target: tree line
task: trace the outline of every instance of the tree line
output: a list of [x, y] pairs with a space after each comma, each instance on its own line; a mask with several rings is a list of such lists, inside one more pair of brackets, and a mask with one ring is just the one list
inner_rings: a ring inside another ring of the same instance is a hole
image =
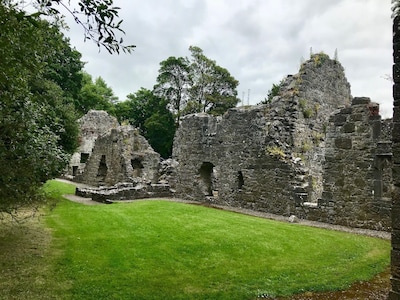
[[[170, 57], [160, 63], [159, 73], [152, 90], [143, 88], [128, 95], [124, 101], [118, 101], [112, 90], [101, 77], [94, 79], [84, 71], [84, 64], [78, 51], [71, 47], [69, 39], [65, 37], [61, 30], [59, 5], [66, 7], [61, 0], [36, 0], [38, 7], [37, 13], [29, 13], [17, 5], [19, 1], [1, 0], [0, 7], [0, 212], [9, 212], [21, 205], [34, 202], [42, 198], [40, 187], [46, 180], [59, 176], [68, 164], [70, 156], [79, 145], [77, 119], [92, 109], [104, 110], [117, 117], [120, 122], [137, 126], [156, 151], [164, 157], [171, 156], [173, 136], [182, 116], [190, 113], [203, 112], [219, 115], [239, 102], [236, 89], [238, 82], [229, 72], [207, 57], [199, 47], [190, 46], [191, 57]], [[83, 26], [86, 38], [93, 40], [99, 47], [104, 47], [111, 53], [130, 52], [135, 46], [122, 46], [122, 40], [117, 39], [116, 32], [124, 31], [120, 28], [121, 21], [114, 21], [118, 15], [118, 8], [113, 7], [110, 0], [83, 0], [78, 2], [82, 14], [87, 17], [86, 22], [79, 21]], [[49, 21], [43, 20], [42, 15], [57, 17]], [[73, 14], [76, 10], [67, 10]]]

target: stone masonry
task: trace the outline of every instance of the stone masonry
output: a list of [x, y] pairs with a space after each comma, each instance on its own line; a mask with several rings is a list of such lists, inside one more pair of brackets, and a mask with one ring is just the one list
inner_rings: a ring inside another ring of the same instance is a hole
[[91, 154], [82, 173], [74, 178], [77, 181], [96, 186], [111, 186], [123, 182], [127, 182], [154, 183], [158, 181], [158, 172], [160, 161], [160, 155], [153, 150], [145, 138], [138, 133], [138, 129], [128, 125], [129, 126], [121, 126], [114, 128], [108, 133], [97, 138]]
[[397, 14], [393, 20], [393, 78], [394, 82], [393, 89], [393, 99], [394, 103], [393, 118], [393, 129], [392, 133], [393, 149], [393, 181], [394, 187], [392, 197], [393, 197], [392, 206], [392, 241], [391, 264], [391, 281], [392, 289], [389, 298], [391, 300], [396, 300], [400, 299], [400, 16]]
[[112, 129], [119, 126], [117, 119], [109, 115], [105, 111], [91, 110], [88, 113], [78, 120], [80, 130], [79, 143], [79, 147], [76, 153], [74, 153], [72, 157], [67, 171], [65, 175], [67, 178], [72, 179], [76, 176], [80, 175], [84, 170], [87, 162], [91, 154], [94, 147], [96, 141], [98, 137], [107, 133]]
[[336, 112], [330, 117], [325, 138], [325, 162], [323, 168], [323, 191], [321, 199], [318, 199], [316, 206], [306, 204], [297, 208], [297, 215], [320, 221], [354, 227], [362, 227], [380, 230], [390, 230], [390, 215], [392, 184], [392, 174], [391, 170], [392, 156], [390, 137], [391, 124], [390, 120], [382, 121], [377, 112], [380, 108], [376, 103], [372, 103], [368, 97], [353, 98], [352, 105]]
[[178, 196], [199, 201], [235, 206], [288, 216], [293, 214], [303, 218], [344, 225], [374, 229], [387, 230], [390, 226], [391, 162], [391, 147], [389, 139], [390, 121], [382, 121], [379, 115], [379, 106], [366, 98], [352, 98], [349, 85], [339, 62], [330, 59], [327, 55], [321, 53], [314, 55], [302, 65], [298, 74], [288, 77], [282, 82], [279, 95], [267, 105], [231, 109], [221, 117], [197, 114], [184, 117], [174, 139], [173, 158], [180, 163], [177, 167], [176, 190]]

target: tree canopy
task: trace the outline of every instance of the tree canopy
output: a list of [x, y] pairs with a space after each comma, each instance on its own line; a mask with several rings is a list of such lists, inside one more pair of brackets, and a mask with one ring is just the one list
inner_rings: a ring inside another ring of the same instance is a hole
[[222, 114], [228, 109], [236, 106], [239, 101], [236, 89], [239, 83], [226, 69], [220, 66], [214, 61], [205, 56], [202, 49], [194, 46], [190, 46], [191, 58], [175, 57], [170, 57], [160, 63], [159, 74], [157, 78], [157, 83], [154, 87], [155, 94], [168, 99], [168, 106], [175, 116], [176, 122], [179, 123], [180, 116], [192, 113], [201, 112], [206, 112], [218, 115]]
[[84, 31], [85, 40], [90, 40], [96, 43], [98, 47], [103, 47], [110, 53], [120, 53], [121, 49], [124, 52], [130, 53], [135, 47], [134, 45], [124, 45], [122, 35], [126, 33], [121, 27], [123, 20], [119, 20], [119, 7], [114, 6], [113, 0], [80, 0], [74, 3], [78, 6], [73, 6], [70, 0], [35, 0], [38, 11], [35, 15], [43, 14], [52, 17], [57, 21], [61, 19], [67, 14], [71, 14], [76, 22], [81, 25]]
[[164, 159], [172, 155], [172, 144], [175, 131], [175, 127], [173, 115], [167, 108], [167, 99], [156, 96], [152, 91], [142, 88], [134, 94], [129, 94], [126, 101], [117, 103], [115, 106], [115, 112], [120, 123], [128, 122], [132, 125], [140, 129], [141, 134], [148, 140], [153, 149], [159, 153]]
[[87, 113], [91, 109], [104, 110], [113, 115], [115, 114], [114, 109], [114, 105], [118, 102], [118, 97], [115, 96], [113, 91], [106, 83], [102, 77], [98, 77], [93, 82], [92, 76], [84, 71], [82, 74], [82, 86], [80, 91], [78, 95], [75, 99], [75, 105], [78, 112], [82, 115]]
[[70, 48], [68, 40], [64, 38], [57, 28], [35, 16], [26, 17], [25, 13], [18, 10], [12, 5], [5, 5], [3, 1], [0, 5], [0, 128], [0, 202], [0, 211], [9, 211], [23, 204], [30, 203], [39, 198], [39, 189], [42, 183], [49, 179], [59, 175], [68, 162], [68, 154], [73, 152], [77, 145], [78, 131], [75, 112], [71, 97], [80, 85], [80, 68], [84, 65], [79, 61], [80, 55]]

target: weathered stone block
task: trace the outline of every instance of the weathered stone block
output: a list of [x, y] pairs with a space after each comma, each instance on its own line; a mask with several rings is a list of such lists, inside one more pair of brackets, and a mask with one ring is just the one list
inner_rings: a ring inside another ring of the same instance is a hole
[[[400, 85], [393, 85], [393, 89], [392, 87], [393, 93], [393, 97], [396, 103], [397, 100], [400, 100]], [[399, 58], [400, 60], [400, 55]]]
[[351, 149], [352, 147], [352, 140], [349, 138], [336, 138], [335, 141], [335, 145], [337, 148], [344, 149]]
[[397, 65], [393, 65], [392, 70], [392, 74], [394, 83], [400, 83], [400, 69]]
[[392, 140], [394, 143], [399, 142], [400, 142], [400, 124], [399, 122], [395, 122], [393, 123], [392, 136]]
[[354, 122], [361, 121], [365, 120], [364, 119], [364, 114], [358, 113], [357, 114], [353, 114], [350, 116], [350, 120]]
[[333, 121], [337, 127], [338, 126], [345, 124], [347, 121], [347, 117], [346, 115], [338, 114], [333, 117]]
[[396, 281], [399, 281], [397, 280], [393, 280], [393, 279], [391, 280], [392, 284], [392, 289], [397, 288], [398, 290], [399, 291], [393, 291], [395, 290], [390, 291], [388, 300], [399, 300], [400, 298], [400, 289], [399, 289], [400, 283]]
[[396, 65], [397, 64], [400, 62], [400, 50], [398, 45], [396, 45], [396, 49], [393, 49], [393, 61]]
[[400, 164], [400, 144], [396, 144], [398, 145], [393, 146], [391, 150], [392, 150], [392, 160], [394, 164]]
[[393, 229], [400, 230], [400, 206], [396, 205], [393, 205], [391, 210], [391, 214], [392, 224]]
[[392, 267], [391, 270], [392, 277], [400, 280], [400, 250], [398, 249], [392, 249], [391, 254], [391, 263]]
[[399, 17], [397, 14], [393, 20], [392, 32], [393, 34], [393, 46], [395, 49], [395, 45], [399, 43], [400, 42], [400, 38], [399, 21]]
[[[378, 139], [381, 135], [381, 126], [380, 115], [378, 120], [375, 119], [372, 123], [372, 133], [373, 139]], [[370, 117], [370, 119], [373, 118], [377, 118], [375, 117]]]
[[353, 110], [352, 111], [352, 107], [348, 107], [341, 109], [340, 113], [343, 114], [351, 114]]
[[347, 122], [349, 123], [345, 123], [343, 127], [343, 132], [346, 133], [351, 133], [355, 132], [355, 123], [351, 122]]
[[392, 247], [395, 249], [400, 249], [400, 231], [399, 229], [396, 229], [392, 230], [392, 237], [391, 239], [392, 243]]
[[399, 106], [395, 106], [393, 109], [393, 123], [397, 123], [400, 122], [400, 97], [399, 99]]
[[369, 104], [371, 101], [372, 100], [368, 97], [354, 97], [352, 101], [352, 105]]

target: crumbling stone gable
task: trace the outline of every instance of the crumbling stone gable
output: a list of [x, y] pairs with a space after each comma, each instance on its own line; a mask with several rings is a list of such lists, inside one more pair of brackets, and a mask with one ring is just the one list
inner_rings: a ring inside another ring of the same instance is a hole
[[82, 173], [91, 154], [95, 143], [98, 137], [109, 132], [112, 128], [116, 128], [119, 124], [116, 118], [109, 115], [104, 111], [95, 110], [91, 110], [78, 120], [79, 127], [80, 131], [79, 138], [79, 147], [77, 151], [71, 158], [70, 163], [68, 169], [66, 173], [66, 177], [72, 179]]
[[93, 151], [87, 163], [84, 171], [80, 176], [75, 178], [77, 181], [96, 186], [110, 186], [122, 182], [131, 182], [154, 183], [158, 181], [158, 172], [160, 161], [160, 155], [153, 150], [145, 138], [139, 134], [137, 129], [131, 126], [121, 126], [112, 129], [109, 133], [103, 135], [97, 138]]
[[[339, 62], [329, 59], [325, 54], [317, 54], [302, 65], [299, 73], [284, 80], [279, 94], [269, 105], [231, 109], [221, 117], [198, 114], [184, 117], [174, 139], [173, 157], [179, 162], [177, 169], [176, 192], [181, 197], [227, 205], [237, 206], [284, 215], [297, 214], [303, 217], [338, 224], [378, 229], [387, 229], [387, 198], [390, 188], [390, 174], [387, 170], [390, 163], [390, 149], [379, 154], [379, 147], [388, 148], [388, 143], [378, 142], [383, 124], [370, 102], [356, 97], [351, 105], [350, 87]], [[355, 184], [350, 177], [342, 190], [337, 194], [338, 185], [329, 186], [333, 176], [338, 179], [358, 173], [352, 167], [361, 168], [361, 178], [365, 173], [366, 179], [358, 178]], [[372, 162], [376, 171], [371, 171], [368, 163], [356, 165], [356, 161], [364, 159]], [[339, 200], [341, 193], [346, 193], [352, 197]], [[335, 157], [334, 151], [343, 151], [342, 158]], [[330, 193], [335, 200], [328, 200]], [[365, 186], [372, 186], [372, 191]], [[351, 143], [348, 136], [352, 134]]]
[[295, 177], [298, 182], [295, 186], [296, 193], [299, 201], [317, 202], [322, 196], [322, 172], [324, 163], [325, 137], [329, 116], [336, 109], [350, 105], [352, 97], [350, 91], [350, 85], [345, 77], [344, 70], [339, 61], [331, 60], [325, 53], [313, 54], [310, 59], [302, 64], [298, 73], [294, 75], [288, 75], [281, 84], [279, 96], [274, 97], [269, 107], [269, 116], [267, 122], [269, 128], [268, 134], [271, 139], [268, 146], [280, 148], [287, 156], [292, 157], [299, 162], [296, 166], [297, 170], [301, 164], [301, 169]]

